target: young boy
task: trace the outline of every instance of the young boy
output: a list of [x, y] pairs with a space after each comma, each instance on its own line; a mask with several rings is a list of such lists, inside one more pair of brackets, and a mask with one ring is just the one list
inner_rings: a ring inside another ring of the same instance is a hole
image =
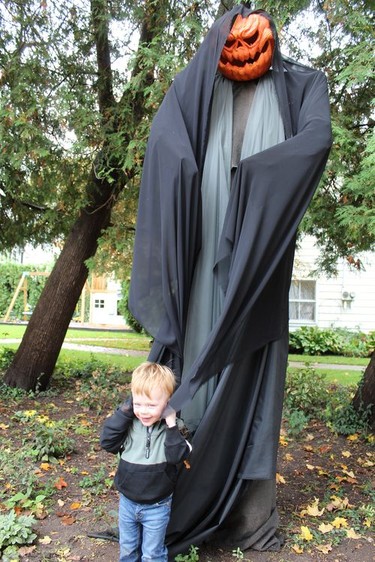
[[114, 454], [121, 453], [118, 469], [115, 478], [115, 484], [120, 494], [119, 516], [120, 552], [120, 562], [137, 562], [141, 561], [167, 562], [168, 556], [165, 544], [165, 535], [170, 516], [173, 489], [177, 478], [178, 465], [190, 454], [191, 447], [181, 434], [176, 423], [176, 412], [167, 405], [175, 387], [175, 378], [173, 372], [168, 367], [154, 363], [147, 362], [142, 364], [133, 372], [131, 384], [131, 398], [125, 401], [105, 423], [102, 430], [100, 442], [104, 449]]

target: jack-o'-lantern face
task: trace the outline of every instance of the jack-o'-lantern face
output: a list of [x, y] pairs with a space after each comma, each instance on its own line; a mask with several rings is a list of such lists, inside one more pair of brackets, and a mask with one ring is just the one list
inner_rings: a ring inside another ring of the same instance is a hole
[[258, 78], [267, 72], [271, 65], [275, 41], [271, 28], [269, 20], [265, 17], [257, 13], [253, 13], [244, 18], [240, 15], [238, 15], [233, 25], [223, 49], [218, 67], [220, 71], [226, 78], [237, 81], [246, 81]]

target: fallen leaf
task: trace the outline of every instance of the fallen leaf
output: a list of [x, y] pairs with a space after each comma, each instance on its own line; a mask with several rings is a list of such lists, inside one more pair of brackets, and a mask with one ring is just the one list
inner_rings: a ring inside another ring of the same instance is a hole
[[310, 470], [314, 470], [315, 466], [310, 464], [306, 464], [307, 469]]
[[316, 546], [316, 549], [321, 552], [325, 554], [328, 554], [331, 550], [332, 552], [332, 546], [329, 542], [328, 544], [322, 545], [320, 545]]
[[329, 504], [327, 504], [326, 508], [328, 511], [339, 510], [343, 510], [348, 508], [349, 506], [349, 500], [347, 497], [343, 498], [333, 495], [335, 496], [331, 496], [331, 500]]
[[66, 503], [62, 500], [60, 499], [59, 498], [57, 502], [59, 506], [59, 507], [63, 507], [65, 504]]
[[71, 551], [72, 550], [68, 547], [66, 548], [62, 548], [57, 550], [56, 553], [58, 555], [61, 557], [66, 557], [70, 555]]
[[51, 537], [47, 536], [42, 537], [44, 538], [39, 539], [39, 543], [42, 544], [47, 545], [51, 543], [52, 541]]
[[32, 553], [36, 548], [36, 546], [34, 545], [32, 546], [24, 546], [18, 549], [18, 554], [22, 557], [27, 556], [27, 555]]
[[329, 523], [328, 524], [322, 523], [318, 528], [321, 533], [325, 534], [333, 530], [334, 526]]
[[286, 461], [293, 461], [294, 459], [294, 458], [290, 453], [286, 453], [284, 458], [285, 458]]
[[304, 451], [305, 450], [308, 452], [313, 452], [314, 450], [314, 448], [310, 445], [304, 445], [303, 449], [304, 447]]
[[313, 435], [314, 434], [308, 433], [305, 438], [307, 442], [308, 441], [311, 441], [315, 439], [315, 436]]
[[296, 544], [295, 544], [291, 546], [291, 549], [298, 554], [302, 554], [303, 552], [303, 548]]
[[9, 428], [9, 425], [2, 423], [0, 423], [0, 428], [1, 430], [5, 430]]
[[342, 457], [343, 456], [346, 458], [348, 458], [352, 456], [353, 455], [349, 452], [351, 451], [342, 451], [341, 455], [342, 453]]
[[331, 450], [332, 447], [331, 446], [326, 444], [327, 445], [324, 445], [320, 446], [318, 450], [319, 450], [320, 453], [326, 453]]
[[48, 471], [52, 469], [53, 467], [48, 463], [41, 463], [40, 465], [40, 469], [46, 471]]
[[324, 508], [320, 509], [319, 508], [319, 500], [318, 498], [314, 498], [314, 502], [311, 504], [307, 506], [307, 508], [301, 511], [301, 516], [307, 515], [315, 517], [319, 517], [323, 514], [325, 510]]
[[345, 469], [342, 472], [351, 478], [354, 479], [356, 478], [355, 475], [353, 471], [349, 471]]
[[64, 479], [61, 476], [58, 481], [55, 482], [54, 487], [60, 490], [63, 488], [68, 486]]
[[356, 539], [361, 539], [362, 537], [361, 535], [357, 534], [355, 530], [351, 528], [350, 529], [346, 529], [346, 532], [347, 538]]
[[73, 516], [66, 515], [61, 518], [61, 523], [66, 526], [74, 524], [76, 520]]
[[345, 518], [340, 517], [336, 517], [332, 524], [335, 528], [347, 527], [348, 526], [347, 519]]
[[301, 526], [301, 533], [300, 535], [303, 540], [307, 541], [311, 541], [313, 538], [313, 536], [308, 527], [304, 526]]
[[345, 438], [349, 441], [357, 441], [359, 439], [359, 435], [357, 434], [353, 434], [346, 437], [348, 438]]
[[347, 476], [343, 476], [343, 477], [338, 476], [337, 475], [336, 480], [341, 483], [342, 482], [347, 482], [351, 484], [356, 484], [358, 479]]
[[279, 444], [284, 447], [288, 445], [288, 441], [287, 440], [284, 436], [280, 435], [279, 440]]
[[281, 475], [278, 473], [276, 473], [276, 483], [279, 484], [286, 484], [285, 478]]
[[370, 460], [364, 459], [363, 460], [360, 456], [357, 460], [357, 463], [361, 466], [365, 468], [370, 468], [374, 466], [375, 464], [375, 463]]
[[80, 509], [81, 507], [81, 503], [77, 502], [73, 502], [70, 506], [70, 509], [75, 510]]

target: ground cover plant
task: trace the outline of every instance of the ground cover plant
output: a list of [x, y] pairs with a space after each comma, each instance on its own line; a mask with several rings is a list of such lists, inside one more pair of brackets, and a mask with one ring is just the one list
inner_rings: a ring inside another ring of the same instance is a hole
[[[117, 543], [89, 538], [87, 532], [107, 529], [116, 525], [117, 495], [111, 483], [118, 460], [99, 449], [98, 434], [105, 418], [128, 392], [129, 373], [101, 361], [97, 356], [86, 363], [76, 362], [61, 364], [48, 391], [40, 394], [31, 394], [1, 385], [0, 390], [0, 433], [2, 440], [0, 459], [1, 496], [0, 501], [0, 548], [3, 560], [64, 562], [71, 560], [116, 562], [118, 555]], [[373, 473], [374, 461], [372, 436], [367, 433], [365, 411], [360, 416], [348, 411], [354, 388], [350, 386], [331, 385], [310, 366], [288, 372], [277, 478], [280, 527], [286, 538], [286, 545], [280, 553], [261, 553], [193, 544], [189, 551], [180, 555], [179, 561], [225, 562], [240, 559], [256, 562], [286, 562], [315, 560], [363, 562], [368, 559], [373, 548], [372, 537], [375, 513], [371, 478]], [[0, 353], [3, 367], [8, 358]]]

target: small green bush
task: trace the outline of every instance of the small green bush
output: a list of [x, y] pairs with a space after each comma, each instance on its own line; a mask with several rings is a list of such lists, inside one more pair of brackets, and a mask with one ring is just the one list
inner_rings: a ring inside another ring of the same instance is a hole
[[285, 395], [284, 404], [288, 411], [301, 410], [308, 416], [319, 417], [324, 409], [326, 405], [329, 394], [327, 385], [325, 381], [325, 375], [317, 373], [315, 369], [307, 365], [305, 368], [291, 372], [287, 372]]
[[335, 409], [329, 409], [327, 423], [332, 430], [337, 433], [343, 435], [350, 435], [355, 433], [366, 434], [369, 430], [369, 422], [371, 411], [371, 407], [355, 409], [352, 403], [346, 403], [336, 407]]
[[310, 417], [300, 410], [293, 410], [289, 412], [287, 418], [288, 428], [288, 432], [291, 436], [295, 436], [299, 434], [307, 427]]
[[3, 552], [8, 546], [30, 544], [35, 540], [37, 535], [33, 532], [33, 525], [37, 522], [32, 516], [20, 515], [16, 515], [15, 511], [12, 510], [5, 514], [0, 514], [0, 552]]
[[32, 456], [37, 460], [48, 461], [59, 458], [63, 458], [74, 451], [74, 440], [67, 435], [66, 427], [63, 427], [60, 422], [53, 426], [47, 426], [42, 423], [35, 426], [33, 435], [24, 439], [24, 445], [28, 447]]
[[[324, 416], [328, 425], [332, 431], [342, 435], [350, 435], [355, 433], [366, 434], [370, 431], [369, 423], [371, 412], [371, 406], [366, 407], [362, 406], [357, 409], [354, 407], [352, 401], [356, 391], [355, 387], [338, 386], [334, 388], [330, 399], [327, 404]], [[363, 383], [363, 377], [358, 386], [360, 387]]]
[[129, 309], [129, 292], [130, 284], [129, 280], [123, 280], [121, 283], [121, 288], [122, 298], [119, 300], [118, 305], [119, 311], [124, 318], [125, 318], [126, 322], [135, 332], [140, 333], [144, 333], [143, 327], [136, 320]]
[[375, 347], [375, 333], [373, 332], [366, 334], [360, 331], [354, 331], [342, 328], [319, 328], [315, 326], [303, 326], [290, 333], [289, 338], [289, 352], [308, 355], [339, 355], [355, 357], [365, 357], [370, 356]]
[[178, 554], [175, 558], [175, 562], [198, 562], [199, 560], [199, 553], [198, 555], [199, 548], [194, 546], [195, 545], [190, 545], [189, 551], [188, 553], [184, 555], [182, 554]]
[[76, 399], [82, 405], [91, 410], [95, 410], [98, 414], [107, 408], [112, 409], [118, 405], [125, 397], [130, 379], [130, 375], [118, 369], [112, 368], [105, 365], [101, 365], [84, 378], [80, 380], [75, 380], [76, 390]]
[[5, 348], [0, 349], [0, 372], [5, 372], [12, 362], [15, 354], [15, 350], [9, 348], [3, 347]]

